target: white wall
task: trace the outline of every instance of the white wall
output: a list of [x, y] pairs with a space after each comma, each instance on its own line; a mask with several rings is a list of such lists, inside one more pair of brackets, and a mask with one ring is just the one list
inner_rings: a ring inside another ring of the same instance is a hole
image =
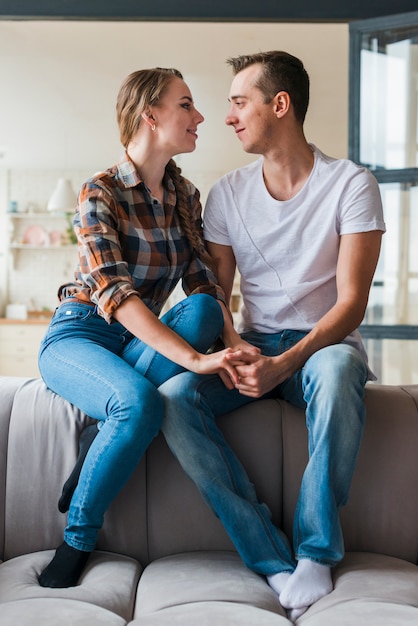
[[90, 168], [94, 171], [112, 164], [120, 151], [114, 112], [117, 91], [126, 75], [136, 69], [155, 66], [174, 66], [181, 70], [206, 121], [201, 127], [197, 152], [182, 159], [192, 170], [225, 171], [245, 161], [239, 143], [224, 123], [231, 72], [225, 61], [228, 56], [268, 49], [283, 49], [302, 58], [311, 77], [312, 87], [311, 105], [306, 126], [308, 138], [320, 145], [322, 149], [336, 156], [345, 156], [347, 151], [348, 51], [348, 26], [343, 24], [162, 23], [138, 22], [0, 22], [1, 99], [0, 104], [0, 151], [6, 154], [0, 161], [0, 168]]
[[[226, 57], [263, 50], [283, 49], [303, 59], [311, 79], [311, 103], [305, 127], [307, 138], [329, 154], [338, 157], [347, 156], [348, 80], [348, 26], [344, 24], [301, 24], [104, 22], [0, 21], [0, 222], [4, 224], [4, 216], [9, 200], [17, 200], [21, 211], [34, 202], [43, 209], [57, 179], [61, 175], [71, 178], [76, 189], [87, 176], [114, 163], [121, 152], [114, 112], [117, 92], [122, 81], [131, 71], [145, 67], [174, 66], [181, 70], [192, 91], [197, 106], [206, 118], [200, 129], [196, 153], [177, 158], [183, 170], [201, 190], [204, 199], [208, 189], [218, 176], [255, 158], [243, 153], [239, 142], [223, 122], [229, 106], [227, 99], [232, 72], [225, 62]], [[3, 230], [0, 234], [0, 310], [6, 300], [35, 301], [38, 306], [54, 306], [56, 290], [60, 279], [69, 279], [68, 259], [35, 254], [29, 265], [23, 258], [13, 267], [8, 263], [5, 247], [7, 236]]]

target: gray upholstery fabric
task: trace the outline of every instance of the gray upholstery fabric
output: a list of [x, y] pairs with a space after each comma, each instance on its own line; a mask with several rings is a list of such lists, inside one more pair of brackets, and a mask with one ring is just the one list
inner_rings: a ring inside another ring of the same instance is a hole
[[313, 605], [297, 622], [302, 626], [410, 626], [418, 624], [418, 567], [403, 560], [388, 556], [368, 553], [349, 553], [333, 573], [335, 587], [333, 592]]
[[[57, 503], [61, 488], [76, 458], [80, 431], [90, 422], [89, 418], [47, 389], [41, 380], [0, 377], [0, 626], [52, 625], [155, 626], [265, 626], [290, 624], [278, 600], [263, 578], [244, 567], [222, 526], [173, 457], [161, 435], [155, 439], [131, 479], [107, 512], [99, 543], [77, 587], [61, 590], [40, 588], [36, 578], [61, 540], [66, 517], [58, 512]], [[296, 622], [303, 626], [407, 626], [418, 621], [418, 386], [386, 387], [370, 383], [366, 392], [367, 419], [365, 433], [348, 505], [340, 511], [348, 555], [333, 573], [335, 590], [313, 606]], [[292, 520], [302, 473], [307, 459], [307, 436], [303, 412], [282, 401], [260, 401], [219, 419], [220, 425], [255, 485], [260, 498], [271, 508], [273, 520], [291, 537]]]
[[[369, 384], [366, 389], [366, 427], [348, 503], [340, 512], [347, 551], [370, 551], [400, 557], [417, 564], [418, 554], [418, 418], [417, 408], [418, 385], [406, 388]], [[287, 403], [283, 403], [282, 423], [283, 427], [283, 504], [284, 516], [283, 527], [287, 535], [291, 537], [293, 516], [302, 475], [308, 457], [306, 428], [300, 414]]]
[[150, 614], [130, 622], [130, 626], [291, 626], [289, 620], [277, 614], [250, 606], [225, 602], [200, 602], [183, 605], [174, 606], [157, 613]]
[[278, 602], [275, 594], [266, 583], [264, 578], [246, 568], [236, 553], [208, 551], [206, 552], [184, 553], [156, 560], [147, 567], [141, 579], [138, 591], [135, 618], [167, 609], [174, 606], [206, 602], [225, 602], [257, 607], [285, 617], [285, 613]]
[[24, 600], [44, 598], [68, 600], [73, 600], [92, 604], [110, 611], [129, 621], [134, 609], [136, 590], [142, 569], [136, 560], [115, 554], [100, 552], [94, 552], [91, 556], [78, 586], [64, 589], [52, 589], [40, 587], [38, 580], [38, 576], [51, 559], [54, 551], [42, 551], [13, 558], [4, 563], [0, 568], [0, 625], [2, 622], [3, 604]]
[[13, 404], [15, 392], [25, 379], [11, 378], [4, 378], [1, 382], [0, 407], [0, 513], [0, 555], [2, 556], [4, 552], [4, 535], [5, 529], [4, 508], [6, 489], [6, 481], [7, 471], [6, 471], [8, 455], [8, 435], [9, 429], [11, 408]]
[[1, 606], [0, 621], [1, 626], [70, 626], [74, 625], [81, 626], [125, 626], [127, 621], [111, 612], [88, 603], [74, 600], [65, 600], [50, 598], [39, 598], [8, 602]]
[[[56, 547], [62, 540], [65, 517], [60, 514], [56, 505], [64, 479], [69, 472], [76, 458], [79, 433], [88, 420], [82, 414], [58, 396], [48, 391], [42, 381], [29, 379], [21, 383], [15, 396], [10, 415], [6, 477], [7, 483], [5, 501], [5, 545], [4, 558], [8, 559], [21, 554]], [[1, 392], [7, 379], [1, 378]]]
[[[164, 558], [151, 564], [144, 572], [139, 588], [134, 624], [163, 626], [171, 624], [192, 624], [200, 609], [201, 617], [196, 624], [221, 624], [221, 603], [237, 603], [242, 610], [235, 613], [236, 622], [224, 622], [228, 624], [239, 624], [238, 615], [243, 624], [270, 624], [262, 611], [269, 611], [272, 617], [276, 612], [275, 623], [280, 624], [279, 615], [285, 617], [285, 613], [277, 604], [275, 596], [261, 578], [245, 569], [234, 554], [197, 553]], [[350, 553], [335, 570], [333, 575], [335, 588], [333, 593], [317, 602], [297, 622], [304, 626], [396, 626], [417, 623], [418, 568], [402, 559], [367, 553]], [[209, 622], [214, 616], [210, 611], [205, 616], [205, 607], [210, 604], [218, 607], [217, 621]], [[245, 612], [249, 605], [260, 610], [259, 614]], [[250, 615], [254, 621], [247, 621]], [[185, 621], [181, 621], [182, 614]]]
[[407, 390], [397, 387], [369, 385], [367, 389], [366, 402], [366, 428], [348, 504], [340, 512], [347, 551], [369, 551], [398, 557], [416, 564], [418, 560], [418, 421], [417, 408], [418, 386], [412, 386]]
[[[172, 554], [175, 545], [175, 552], [186, 552], [192, 550], [228, 550], [234, 549], [221, 523], [210, 511], [192, 482], [184, 473], [169, 451], [165, 441], [160, 437], [153, 443], [147, 456], [147, 475], [148, 491], [154, 495], [148, 501], [148, 516], [149, 524], [148, 535], [150, 560], [154, 560], [168, 554]], [[228, 439], [233, 442], [234, 449], [247, 470], [258, 491], [259, 497], [268, 503], [276, 523], [281, 523], [281, 469], [282, 465], [281, 448], [281, 408], [278, 402], [273, 399], [242, 408], [240, 411], [222, 417], [219, 422]]]

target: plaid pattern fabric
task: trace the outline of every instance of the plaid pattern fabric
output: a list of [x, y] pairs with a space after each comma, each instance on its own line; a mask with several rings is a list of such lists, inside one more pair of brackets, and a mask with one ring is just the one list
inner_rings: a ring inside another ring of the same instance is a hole
[[[120, 162], [111, 168], [95, 175], [82, 186], [73, 225], [79, 241], [79, 264], [75, 272], [75, 280], [78, 286], [76, 299], [97, 305], [99, 313], [110, 323], [114, 311], [125, 298], [136, 293], [148, 307], [157, 315], [180, 279], [186, 294], [206, 293], [224, 301], [223, 293], [217, 283], [214, 275], [193, 251], [181, 227], [176, 207], [176, 196], [173, 182], [167, 175], [164, 182], [165, 194], [163, 206], [152, 196], [127, 155], [123, 156]], [[199, 229], [202, 229], [200, 194], [191, 183], [185, 179], [189, 194], [190, 210]]]

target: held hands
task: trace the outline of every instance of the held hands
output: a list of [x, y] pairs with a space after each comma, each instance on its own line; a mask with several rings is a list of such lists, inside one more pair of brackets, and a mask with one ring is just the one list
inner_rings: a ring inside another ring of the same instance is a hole
[[255, 398], [259, 398], [273, 389], [293, 374], [296, 370], [289, 353], [285, 353], [276, 357], [270, 357], [259, 354], [255, 354], [243, 353], [239, 354], [234, 352], [226, 356], [239, 378], [238, 382], [235, 382], [235, 388], [243, 395]]
[[236, 389], [243, 395], [255, 398], [259, 398], [273, 389], [289, 377], [298, 369], [298, 365], [291, 356], [291, 350], [275, 357], [262, 356], [259, 349], [241, 340], [236, 344], [221, 351], [205, 355], [199, 354], [197, 361], [191, 369], [197, 373], [206, 374], [218, 374], [228, 389]]
[[[197, 358], [189, 368], [190, 370], [200, 374], [218, 374], [228, 389], [232, 389], [241, 382], [236, 367], [237, 363], [246, 363], [251, 354], [239, 349], [234, 351], [231, 347], [226, 349], [208, 354], [198, 354]], [[233, 357], [233, 361], [229, 360]]]
[[233, 333], [233, 341], [231, 337], [229, 346], [225, 352], [225, 358], [227, 359], [228, 365], [233, 367], [233, 377], [229, 371], [222, 370], [224, 371], [217, 372], [227, 388], [230, 389], [238, 388], [240, 381], [240, 376], [236, 369], [238, 365], [244, 365], [249, 362], [252, 362], [252, 359], [260, 354], [260, 349], [245, 341], [237, 333]]

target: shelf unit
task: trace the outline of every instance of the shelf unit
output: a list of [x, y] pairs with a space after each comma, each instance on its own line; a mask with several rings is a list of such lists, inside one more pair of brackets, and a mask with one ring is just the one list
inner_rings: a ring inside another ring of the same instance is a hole
[[[10, 253], [12, 267], [16, 267], [17, 254], [21, 252], [33, 252], [52, 253], [67, 250], [73, 251], [77, 248], [77, 244], [73, 243], [67, 243], [68, 235], [68, 223], [66, 214], [49, 212], [36, 212], [32, 213], [7, 213], [8, 221], [9, 241], [8, 246]], [[38, 224], [44, 231], [45, 235], [45, 243], [40, 245], [23, 242], [24, 235], [27, 228]], [[50, 239], [51, 233], [54, 233], [55, 240], [51, 243]], [[61, 241], [57, 238], [61, 232]]]

